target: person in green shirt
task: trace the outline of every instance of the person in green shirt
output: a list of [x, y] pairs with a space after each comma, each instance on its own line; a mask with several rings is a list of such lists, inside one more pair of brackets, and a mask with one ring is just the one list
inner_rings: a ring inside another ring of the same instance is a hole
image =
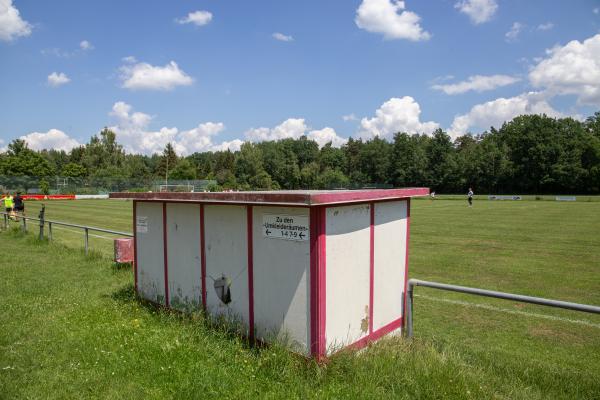
[[13, 204], [13, 198], [10, 194], [6, 194], [3, 200], [4, 206], [7, 213], [11, 213], [13, 209], [14, 205]]

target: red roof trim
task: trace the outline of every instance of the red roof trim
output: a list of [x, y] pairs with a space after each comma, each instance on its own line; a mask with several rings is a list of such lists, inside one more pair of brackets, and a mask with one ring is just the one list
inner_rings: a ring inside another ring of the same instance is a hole
[[170, 193], [140, 193], [118, 192], [109, 194], [111, 199], [132, 199], [141, 200], [184, 201], [208, 203], [229, 203], [307, 206], [374, 201], [378, 201], [429, 195], [429, 188], [402, 188], [397, 189], [354, 190], [326, 191], [288, 191], [256, 192], [234, 192]]

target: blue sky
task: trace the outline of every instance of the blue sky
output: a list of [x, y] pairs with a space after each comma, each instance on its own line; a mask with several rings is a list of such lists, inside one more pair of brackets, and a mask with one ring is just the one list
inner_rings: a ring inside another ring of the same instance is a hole
[[0, 149], [15, 138], [24, 137], [32, 148], [68, 148], [87, 141], [105, 125], [114, 129], [128, 151], [151, 154], [172, 141], [180, 154], [238, 147], [243, 140], [257, 141], [307, 135], [322, 144], [331, 139], [338, 147], [349, 137], [392, 137], [394, 132], [429, 133], [439, 126], [454, 137], [469, 132], [475, 134], [526, 112], [582, 118], [600, 110], [600, 0], [551, 1], [545, 0], [457, 0], [399, 1], [395, 0], [261, 1], [190, 0], [182, 1], [66, 1], [0, 0]]

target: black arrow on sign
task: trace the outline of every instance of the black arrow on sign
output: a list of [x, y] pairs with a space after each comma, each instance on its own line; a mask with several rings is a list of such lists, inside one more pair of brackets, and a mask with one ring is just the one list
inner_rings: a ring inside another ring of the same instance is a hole
[[266, 234], [269, 235], [270, 235], [271, 231], [267, 228], [266, 230]]
[[300, 232], [299, 236], [302, 240], [304, 236], [305, 236], [303, 232]]

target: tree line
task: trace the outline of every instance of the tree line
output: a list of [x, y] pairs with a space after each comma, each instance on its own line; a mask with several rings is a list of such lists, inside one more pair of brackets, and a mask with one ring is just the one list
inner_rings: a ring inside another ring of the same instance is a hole
[[86, 179], [114, 179], [126, 182], [144, 182], [159, 179], [180, 180], [205, 179], [217, 181], [210, 190], [307, 189], [425, 186], [442, 193], [463, 193], [471, 186], [479, 193], [585, 193], [600, 194], [600, 111], [596, 113], [582, 122], [571, 118], [553, 118], [543, 115], [523, 115], [479, 135], [464, 135], [453, 140], [441, 128], [429, 135], [397, 132], [390, 141], [376, 137], [369, 140], [351, 139], [339, 149], [329, 143], [320, 148], [317, 143], [304, 137], [256, 143], [245, 142], [239, 151], [221, 151], [196, 153], [183, 157], [176, 154], [171, 144], [167, 144], [162, 154], [144, 155], [126, 153], [118, 142], [115, 133], [106, 128], [91, 137], [89, 142], [68, 152], [57, 150], [32, 151], [24, 140], [17, 139], [10, 143], [4, 153], [0, 153], [0, 176], [34, 176], [43, 181], [55, 176]]

